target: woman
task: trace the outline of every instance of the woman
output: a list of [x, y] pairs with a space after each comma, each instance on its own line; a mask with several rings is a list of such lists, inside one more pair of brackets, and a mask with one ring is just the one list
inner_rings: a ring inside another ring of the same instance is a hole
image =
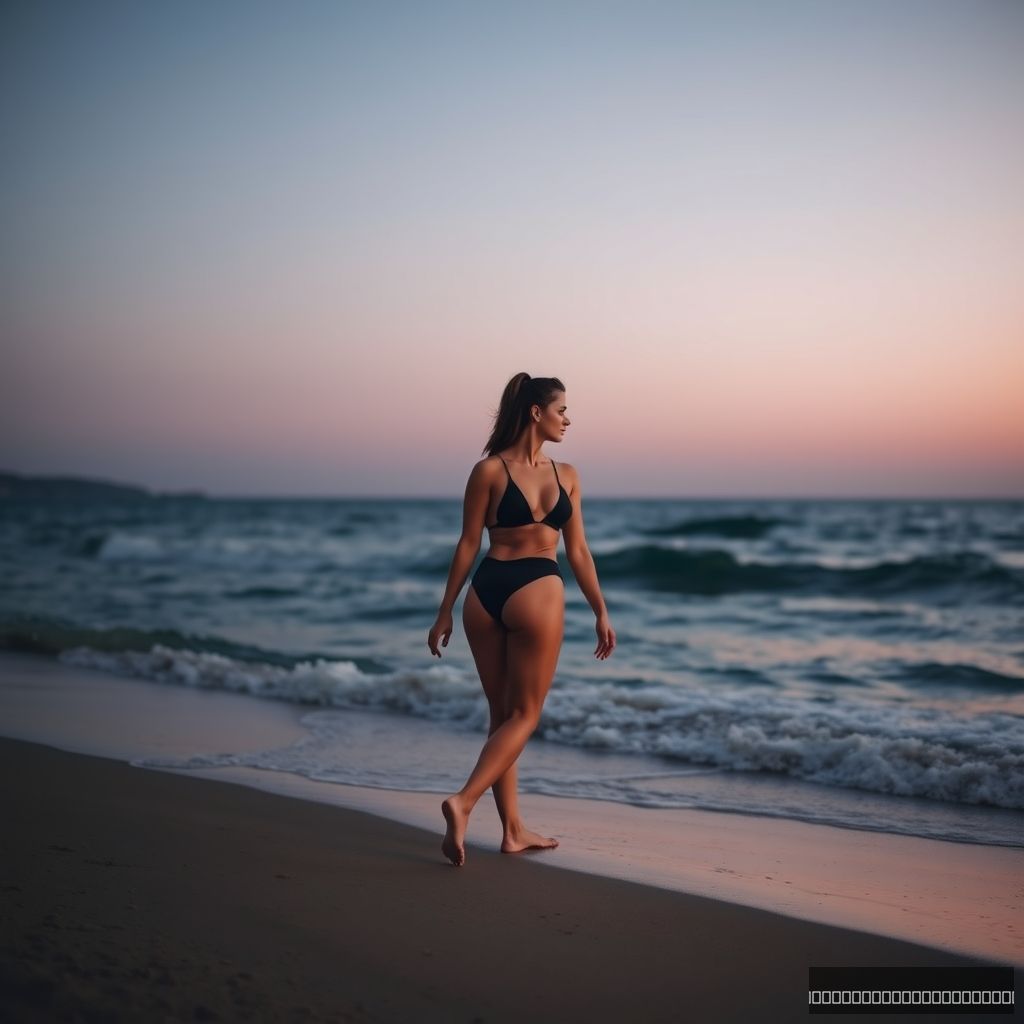
[[490, 709], [489, 737], [464, 788], [441, 803], [447, 827], [441, 850], [456, 867], [465, 863], [464, 839], [469, 815], [484, 792], [491, 786], [503, 828], [502, 853], [557, 846], [557, 840], [530, 831], [518, 815], [516, 761], [536, 727], [553, 678], [563, 637], [564, 585], [556, 558], [559, 531], [564, 532], [566, 555], [578, 583], [596, 615], [597, 659], [610, 656], [616, 641], [584, 533], [579, 477], [573, 466], [543, 457], [541, 449], [545, 441], [560, 442], [568, 425], [564, 385], [556, 378], [534, 378], [520, 372], [507, 383], [485, 451], [489, 454], [472, 468], [465, 492], [463, 525], [437, 619], [428, 636], [429, 650], [439, 658], [438, 640], [446, 647], [453, 628], [452, 608], [478, 553], [483, 526], [489, 530], [490, 549], [475, 572], [463, 606], [463, 624]]

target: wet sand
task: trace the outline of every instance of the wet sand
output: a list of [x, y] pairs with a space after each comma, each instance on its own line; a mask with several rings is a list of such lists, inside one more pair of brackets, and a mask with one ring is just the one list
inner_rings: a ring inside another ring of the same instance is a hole
[[[784, 916], [901, 939], [963, 955], [1024, 967], [1024, 932], [1020, 910], [1024, 896], [1024, 848], [947, 841], [720, 811], [645, 807], [524, 792], [520, 802], [527, 824], [560, 840], [555, 856], [530, 857], [529, 867], [569, 869], [770, 911]], [[444, 792], [418, 792], [349, 785], [247, 766], [168, 768], [166, 762], [204, 752], [241, 752], [291, 746], [310, 734], [300, 722], [306, 708], [293, 703], [117, 676], [47, 658], [0, 652], [0, 735], [181, 774], [240, 784], [296, 799], [363, 811], [435, 833], [442, 827], [438, 806]], [[420, 743], [433, 724], [402, 716], [347, 711], [386, 750]], [[492, 797], [486, 793], [472, 818], [466, 849], [498, 852], [502, 832]], [[478, 755], [483, 734], [445, 732], [436, 753], [450, 763], [472, 766]], [[1001, 814], [1020, 824], [1024, 816], [1005, 810]], [[528, 760], [540, 744], [532, 743], [523, 756]], [[352, 753], [338, 750], [343, 763]]]
[[808, 964], [964, 964], [985, 962], [907, 942], [783, 916], [768, 911], [552, 866], [541, 872], [527, 858], [552, 857], [552, 851], [512, 856], [468, 846], [466, 867], [455, 869], [440, 855], [440, 834], [354, 810], [186, 775], [140, 769], [118, 761], [5, 738], [0, 743], [3, 828], [0, 888], [0, 981], [6, 1018], [17, 1021], [87, 1020], [434, 1021], [741, 1021], [805, 1019]]

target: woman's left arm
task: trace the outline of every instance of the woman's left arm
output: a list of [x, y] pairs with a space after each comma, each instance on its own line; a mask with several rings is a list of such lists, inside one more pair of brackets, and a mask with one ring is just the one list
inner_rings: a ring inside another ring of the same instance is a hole
[[582, 510], [582, 498], [578, 472], [568, 463], [560, 463], [563, 473], [569, 477], [571, 482], [570, 500], [573, 512], [563, 528], [563, 534], [566, 556], [578, 585], [593, 610], [597, 620], [596, 627], [598, 642], [595, 654], [599, 659], [607, 658], [616, 645], [615, 631], [611, 627], [607, 608], [599, 583], [595, 563], [586, 540]]

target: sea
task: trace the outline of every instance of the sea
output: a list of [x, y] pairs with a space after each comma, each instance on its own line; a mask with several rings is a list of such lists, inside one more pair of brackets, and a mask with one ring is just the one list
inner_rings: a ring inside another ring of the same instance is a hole
[[[585, 507], [588, 538], [618, 641], [611, 659], [597, 661], [594, 618], [561, 551], [566, 588], [565, 640], [541, 721], [520, 763], [520, 791], [640, 806], [734, 812], [962, 842], [1024, 847], [1024, 501], [949, 500], [643, 500], [590, 498]], [[48, 498], [0, 502], [0, 648], [180, 688], [230, 691], [245, 701], [285, 701], [301, 707], [302, 738], [285, 746], [244, 752], [197, 749], [182, 757], [139, 758], [138, 764], [182, 770], [241, 765], [343, 785], [446, 794], [460, 788], [475, 763], [465, 757], [467, 737], [487, 738], [488, 709], [461, 626], [462, 592], [456, 606], [454, 635], [439, 661], [426, 646], [461, 526], [461, 501], [453, 499], [230, 499], [191, 495], [127, 501]]]

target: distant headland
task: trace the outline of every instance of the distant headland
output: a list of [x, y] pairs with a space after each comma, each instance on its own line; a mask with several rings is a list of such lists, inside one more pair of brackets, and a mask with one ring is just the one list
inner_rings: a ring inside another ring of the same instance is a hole
[[0, 470], [0, 502], [13, 501], [61, 500], [72, 501], [149, 501], [165, 499], [203, 499], [208, 496], [200, 490], [188, 490], [173, 492], [155, 492], [140, 486], [112, 482], [84, 477], [27, 475]]

